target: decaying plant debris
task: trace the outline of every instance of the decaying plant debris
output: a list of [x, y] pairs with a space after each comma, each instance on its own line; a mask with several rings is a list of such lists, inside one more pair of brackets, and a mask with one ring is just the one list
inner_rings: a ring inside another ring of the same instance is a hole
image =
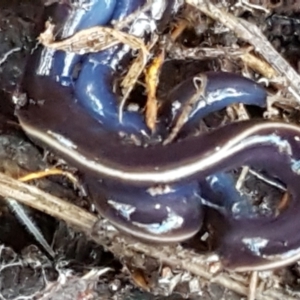
[[[218, 265], [213, 263], [213, 257], [191, 249], [191, 245], [163, 246], [154, 246], [141, 243], [119, 233], [107, 221], [98, 219], [83, 192], [63, 176], [32, 181], [29, 185], [16, 179], [28, 173], [58, 166], [65, 168], [64, 163], [51, 154], [44, 155], [43, 150], [35, 147], [21, 132], [13, 116], [10, 98], [25, 63], [25, 53], [30, 51], [30, 46], [34, 46], [34, 38], [44, 29], [34, 26], [34, 16], [21, 18], [17, 0], [9, 4], [4, 2], [1, 14], [10, 13], [12, 29], [20, 25], [16, 19], [20, 18], [22, 26], [28, 29], [21, 41], [15, 41], [16, 32], [0, 32], [0, 38], [7, 41], [7, 34], [14, 36], [7, 47], [0, 47], [0, 84], [2, 96], [0, 107], [0, 194], [4, 200], [1, 206], [2, 230], [0, 253], [0, 299], [154, 299], [157, 294], [159, 299], [171, 294], [171, 299], [182, 297], [193, 299], [238, 299], [247, 296], [251, 299], [300, 299], [299, 288], [300, 269], [298, 263], [285, 269], [253, 274], [242, 274], [218, 270]], [[299, 123], [300, 81], [299, 68], [300, 3], [292, 0], [269, 1], [265, 0], [185, 0], [186, 4], [170, 25], [170, 32], [164, 36], [153, 39], [153, 45], [148, 45], [147, 50], [163, 50], [167, 61], [162, 69], [157, 94], [159, 99], [164, 92], [179, 82], [181, 78], [207, 70], [224, 70], [242, 73], [252, 78], [265, 82], [274, 95], [264, 116]], [[7, 199], [14, 199], [25, 205], [25, 209], [36, 223], [56, 254], [54, 258], [48, 257], [36, 242], [17, 221], [7, 205]], [[223, 119], [252, 118], [243, 107], [236, 106], [227, 110]], [[36, 13], [41, 14], [43, 3], [39, 3]], [[20, 66], [18, 77], [12, 65]], [[175, 78], [168, 78], [171, 70]], [[122, 27], [115, 24], [115, 28], [121, 31]], [[139, 76], [131, 75], [135, 82]], [[23, 1], [23, 5], [34, 5]], [[143, 74], [139, 68], [138, 75]]]

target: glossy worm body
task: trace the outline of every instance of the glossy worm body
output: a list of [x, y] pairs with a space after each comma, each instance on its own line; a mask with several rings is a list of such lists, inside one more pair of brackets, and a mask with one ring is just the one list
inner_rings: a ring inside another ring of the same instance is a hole
[[[31, 138], [53, 150], [71, 164], [79, 169], [84, 177], [91, 196], [100, 213], [121, 230], [141, 239], [165, 243], [185, 240], [197, 233], [203, 222], [204, 204], [211, 202], [214, 206], [209, 220], [216, 230], [218, 243], [217, 251], [225, 266], [238, 270], [262, 270], [289, 264], [300, 257], [300, 224], [297, 220], [300, 204], [298, 184], [300, 177], [300, 127], [278, 122], [254, 121], [237, 122], [197, 136], [192, 134], [200, 119], [233, 103], [241, 103], [265, 107], [266, 91], [253, 81], [234, 74], [218, 72], [207, 72], [187, 79], [171, 91], [163, 105], [159, 117], [160, 136], [164, 137], [165, 132], [172, 132], [184, 112], [184, 108], [193, 99], [191, 108], [174, 140], [166, 145], [150, 135], [141, 112], [124, 111], [122, 122], [118, 121], [118, 97], [113, 91], [113, 82], [119, 71], [126, 66], [130, 52], [125, 46], [119, 45], [102, 52], [81, 56], [39, 47], [30, 58], [29, 67], [24, 77], [23, 88], [32, 101], [17, 111], [20, 123]], [[291, 199], [288, 207], [277, 215], [262, 216], [255, 213], [247, 202], [234, 187], [234, 180], [226, 172], [247, 164], [283, 181], [289, 191]], [[135, 11], [146, 2], [141, 0], [124, 0], [108, 1], [92, 0], [86, 10], [66, 8], [61, 4], [56, 4], [52, 17], [57, 24], [63, 24], [64, 38], [77, 30], [101, 24], [109, 26], [111, 20], [117, 20]], [[168, 16], [172, 7], [164, 1], [155, 1], [152, 11], [135, 21], [132, 26], [139, 26], [139, 35], [144, 36], [155, 21], [157, 25], [164, 17], [163, 10]], [[222, 193], [217, 202], [208, 197]], [[74, 68], [80, 64], [78, 75], [74, 76]], [[238, 213], [233, 210], [236, 206], [240, 207]], [[100, 6], [102, 13], [100, 18], [98, 11]], [[59, 14], [63, 9], [67, 14]]]

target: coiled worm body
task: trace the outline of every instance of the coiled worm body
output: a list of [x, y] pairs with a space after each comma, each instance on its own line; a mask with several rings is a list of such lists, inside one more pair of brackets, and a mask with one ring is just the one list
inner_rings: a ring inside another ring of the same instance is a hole
[[[161, 125], [171, 129], [181, 116], [183, 107], [192, 99], [191, 109], [182, 123], [178, 139], [165, 145], [156, 141], [152, 144], [151, 137], [140, 112], [125, 111], [122, 123], [118, 119], [118, 107], [117, 96], [113, 91], [113, 80], [118, 71], [115, 64], [116, 60], [122, 64], [128, 53], [120, 46], [99, 53], [73, 58], [67, 73], [59, 66], [67, 55], [47, 49], [38, 49], [31, 57], [22, 87], [32, 101], [16, 111], [21, 125], [31, 138], [53, 150], [69, 163], [79, 169], [86, 181], [91, 197], [102, 215], [123, 231], [142, 239], [159, 242], [173, 242], [185, 240], [194, 235], [202, 225], [204, 205], [201, 182], [208, 195], [214, 186], [225, 193], [210, 214], [209, 221], [215, 229], [218, 242], [216, 251], [227, 267], [239, 270], [260, 270], [277, 267], [293, 262], [300, 257], [300, 224], [297, 217], [300, 212], [299, 186], [300, 172], [300, 130], [298, 126], [278, 122], [252, 121], [236, 122], [197, 136], [190, 135], [199, 119], [230, 104], [239, 102], [252, 105], [265, 106], [266, 92], [254, 82], [237, 75], [226, 73], [207, 73], [189, 78], [170, 92], [159, 117]], [[263, 216], [246, 209], [239, 213], [233, 212], [233, 206], [242, 200], [233, 185], [233, 180], [224, 173], [244, 165], [262, 170], [279, 179], [285, 184], [290, 195], [289, 206], [278, 214]], [[109, 4], [104, 10], [101, 22], [96, 18], [92, 9], [87, 12], [92, 15], [80, 17], [84, 20], [73, 27], [77, 30], [84, 26], [96, 23], [108, 23], [113, 18], [123, 17], [142, 5], [143, 1], [123, 1]], [[73, 59], [83, 62], [78, 77], [74, 78], [72, 69]]]

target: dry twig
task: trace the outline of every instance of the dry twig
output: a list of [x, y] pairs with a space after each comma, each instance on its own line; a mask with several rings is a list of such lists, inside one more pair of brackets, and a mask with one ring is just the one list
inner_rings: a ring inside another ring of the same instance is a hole
[[76, 53], [82, 55], [88, 53], [92, 53], [102, 51], [109, 48], [121, 43], [125, 44], [135, 50], [141, 50], [145, 61], [148, 54], [148, 51], [142, 39], [130, 34], [109, 27], [97, 26], [82, 30], [76, 33], [70, 37], [59, 41], [55, 41], [53, 32], [55, 26], [48, 21], [46, 23], [46, 30], [40, 35], [38, 39], [40, 43], [47, 47], [57, 50]]
[[193, 78], [194, 84], [196, 90], [194, 94], [188, 99], [187, 100], [182, 107], [182, 109], [181, 113], [172, 125], [171, 131], [164, 141], [163, 144], [165, 145], [172, 142], [175, 139], [185, 123], [185, 121], [187, 117], [191, 112], [194, 104], [200, 101], [204, 101], [204, 97], [205, 91], [207, 84], [207, 78], [205, 75], [199, 74]]
[[276, 71], [265, 61], [259, 58], [250, 52], [249, 53], [249, 49], [240, 48], [222, 47], [214, 48], [202, 47], [186, 48], [180, 45], [174, 44], [174, 42], [170, 41], [167, 46], [168, 52], [168, 56], [173, 59], [177, 59], [179, 60], [184, 59], [201, 60], [205, 60], [209, 58], [218, 58], [224, 56], [229, 57], [233, 59], [242, 59], [243, 63], [251, 68], [266, 78], [271, 79], [276, 77]]

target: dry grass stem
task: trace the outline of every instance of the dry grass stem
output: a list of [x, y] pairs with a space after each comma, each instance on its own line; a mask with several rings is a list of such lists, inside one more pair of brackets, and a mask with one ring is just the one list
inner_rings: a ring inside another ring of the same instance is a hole
[[55, 41], [53, 32], [55, 26], [48, 21], [47, 20], [45, 32], [41, 33], [38, 39], [40, 43], [49, 48], [62, 51], [71, 52], [82, 55], [88, 53], [94, 53], [105, 50], [118, 44], [121, 43], [128, 45], [131, 48], [135, 50], [141, 50], [143, 54], [145, 61], [148, 54], [148, 51], [142, 39], [130, 34], [109, 27], [97, 26], [82, 30], [76, 33], [70, 37], [59, 41]]

